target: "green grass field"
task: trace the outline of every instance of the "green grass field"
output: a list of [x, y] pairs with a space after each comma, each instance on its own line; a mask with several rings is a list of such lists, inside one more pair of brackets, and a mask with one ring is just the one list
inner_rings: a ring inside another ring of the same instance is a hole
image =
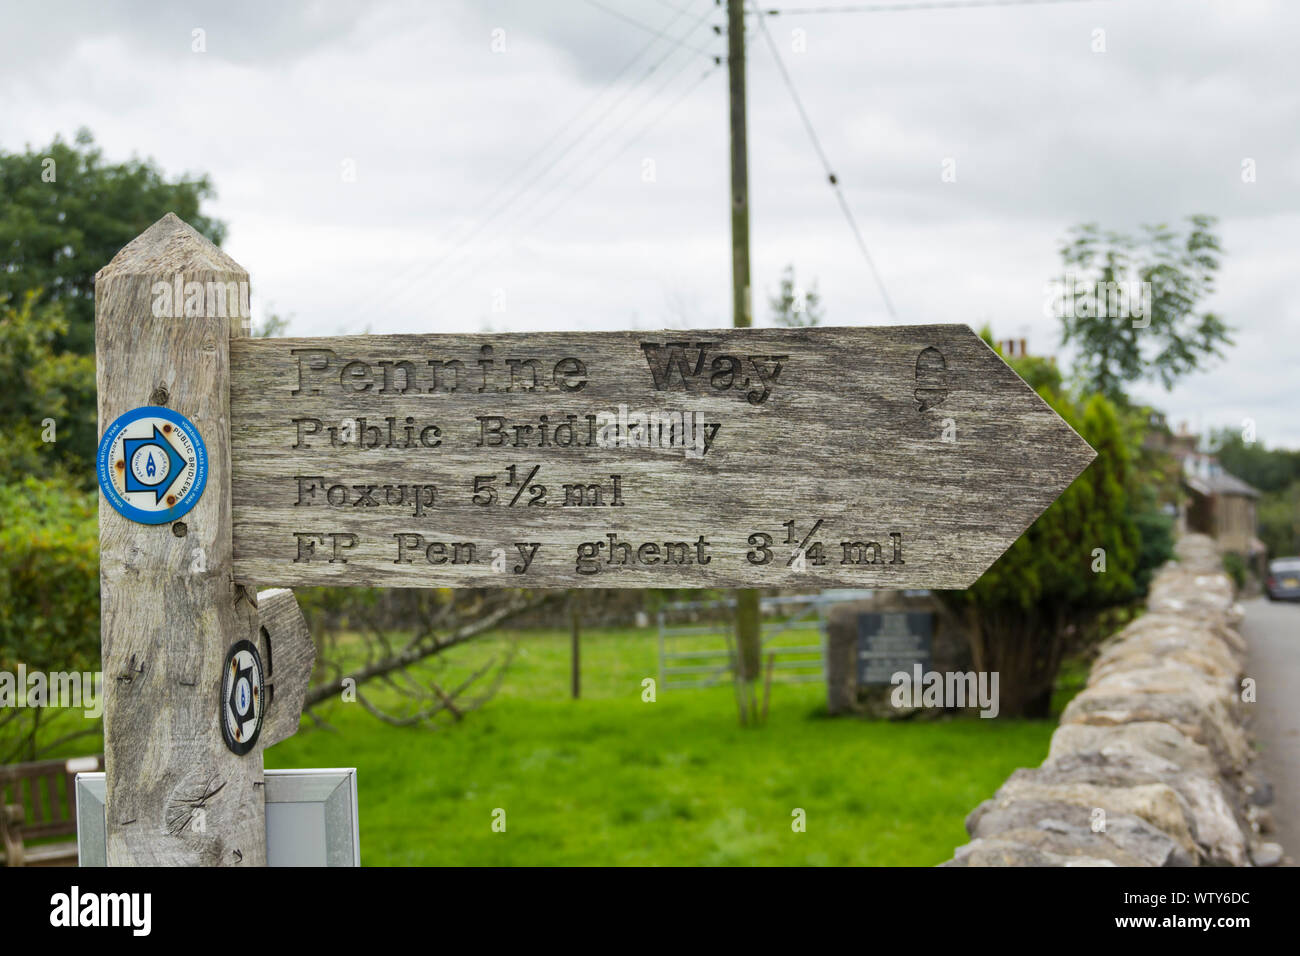
[[[642, 679], [657, 675], [654, 631], [592, 630], [583, 632], [583, 699], [568, 698], [568, 635], [557, 631], [522, 632], [517, 656], [496, 697], [460, 725], [437, 730], [396, 728], [376, 720], [355, 703], [336, 702], [318, 709], [334, 730], [308, 729], [267, 752], [267, 767], [358, 767], [362, 860], [365, 865], [829, 865], [933, 865], [949, 857], [954, 846], [966, 841], [963, 817], [1016, 767], [1039, 764], [1055, 722], [958, 719], [893, 723], [824, 716], [824, 685], [774, 685], [768, 723], [759, 729], [740, 729], [731, 687], [659, 691], [656, 703], [642, 703]], [[452, 652], [450, 662], [427, 665], [445, 685], [509, 644], [496, 636]], [[792, 832], [794, 809], [806, 812], [806, 832]], [[506, 832], [492, 830], [493, 811], [505, 810]], [[817, 643], [816, 631], [789, 636], [794, 643]]]

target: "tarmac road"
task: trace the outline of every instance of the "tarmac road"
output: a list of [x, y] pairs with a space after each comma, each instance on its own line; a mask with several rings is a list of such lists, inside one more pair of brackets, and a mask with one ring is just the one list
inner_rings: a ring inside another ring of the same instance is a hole
[[1263, 597], [1244, 602], [1245, 618], [1241, 630], [1248, 644], [1248, 676], [1256, 679], [1257, 699], [1254, 727], [1260, 749], [1259, 759], [1264, 776], [1272, 783], [1276, 802], [1270, 807], [1277, 832], [1264, 838], [1281, 844], [1293, 864], [1300, 861], [1300, 603], [1272, 602]]

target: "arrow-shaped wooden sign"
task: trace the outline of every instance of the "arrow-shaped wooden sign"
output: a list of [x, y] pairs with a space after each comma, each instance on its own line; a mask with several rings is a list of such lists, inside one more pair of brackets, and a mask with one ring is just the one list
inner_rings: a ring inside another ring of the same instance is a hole
[[971, 585], [1092, 460], [1094, 451], [966, 325], [906, 327], [388, 336], [233, 340], [230, 346], [234, 568], [237, 578], [288, 585], [598, 587], [846, 586], [959, 588]]

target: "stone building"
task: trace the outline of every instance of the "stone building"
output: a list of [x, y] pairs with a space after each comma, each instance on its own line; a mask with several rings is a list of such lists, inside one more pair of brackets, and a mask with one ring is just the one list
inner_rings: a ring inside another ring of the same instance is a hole
[[1171, 512], [1176, 508], [1179, 534], [1200, 533], [1213, 537], [1222, 552], [1236, 554], [1258, 571], [1267, 549], [1258, 538], [1256, 509], [1260, 493], [1244, 481], [1225, 470], [1215, 457], [1199, 450], [1201, 436], [1189, 430], [1186, 423], [1180, 423], [1176, 431], [1170, 429], [1161, 413], [1151, 411], [1144, 446], [1148, 449], [1168, 456], [1171, 471], [1164, 483], [1177, 497], [1176, 503], [1169, 503]]
[[1257, 536], [1257, 504], [1260, 493], [1248, 484], [1225, 470], [1213, 456], [1197, 454], [1184, 459], [1183, 483], [1187, 496], [1182, 512], [1182, 531], [1207, 534], [1213, 537], [1223, 551], [1236, 554], [1254, 566], [1263, 558], [1266, 548]]

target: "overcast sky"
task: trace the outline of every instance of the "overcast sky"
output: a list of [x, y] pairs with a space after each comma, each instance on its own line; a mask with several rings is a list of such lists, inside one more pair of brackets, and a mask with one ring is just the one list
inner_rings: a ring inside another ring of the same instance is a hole
[[[287, 3], [0, 0], [0, 148], [13, 151], [89, 127], [111, 160], [152, 156], [169, 174], [208, 173], [219, 193], [210, 210], [230, 225], [226, 248], [251, 274], [255, 314], [288, 313], [291, 333], [719, 327], [731, 324], [726, 75], [709, 57], [725, 52], [724, 17], [711, 0], [469, 0]], [[991, 323], [999, 338], [1028, 337], [1031, 353], [1060, 354], [1057, 320], [1044, 314], [1045, 283], [1060, 273], [1058, 247], [1070, 226], [1087, 220], [1118, 230], [1205, 213], [1219, 216], [1226, 256], [1212, 307], [1238, 330], [1229, 359], [1168, 393], [1146, 386], [1139, 393], [1197, 429], [1254, 419], [1266, 444], [1300, 447], [1300, 310], [1295, 293], [1300, 242], [1300, 3], [1278, 0], [1099, 0], [983, 9], [770, 16], [765, 19], [864, 234], [900, 323]], [[891, 324], [890, 318], [754, 19], [750, 18], [750, 163], [755, 311], [760, 324], [786, 263], [821, 289], [829, 325]], [[791, 0], [783, 9], [845, 4], [847, 0]], [[1243, 182], [1243, 161], [1253, 160], [1255, 182]]]

